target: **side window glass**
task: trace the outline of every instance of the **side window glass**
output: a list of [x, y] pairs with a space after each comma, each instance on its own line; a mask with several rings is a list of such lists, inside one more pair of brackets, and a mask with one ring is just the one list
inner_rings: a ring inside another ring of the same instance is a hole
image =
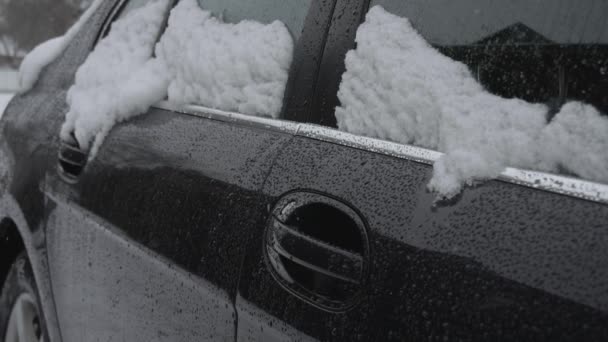
[[466, 64], [478, 81], [492, 93], [509, 98], [516, 97], [532, 102], [546, 103], [555, 113], [567, 100], [579, 100], [591, 103], [603, 112], [608, 112], [608, 25], [604, 14], [608, 12], [608, 2], [582, 2], [573, 0], [509, 1], [493, 0], [489, 1], [469, 0], [464, 2], [422, 1], [372, 0], [372, 5], [380, 5], [389, 12], [409, 19], [412, 25], [424, 39], [438, 49], [442, 54]]
[[125, 3], [123, 8], [121, 9], [117, 19], [123, 18], [133, 11], [146, 5], [152, 1], [154, 0], [127, 0]]
[[310, 0], [274, 0], [252, 1], [181, 0], [172, 11], [168, 26], [156, 49], [157, 56], [166, 66], [171, 76], [168, 92], [168, 101], [181, 104], [194, 104], [222, 110], [275, 118], [280, 115], [295, 43], [299, 37], [310, 5]]
[[496, 177], [508, 166], [561, 173], [601, 182], [608, 182], [608, 118], [605, 114], [608, 110], [608, 25], [601, 14], [608, 11], [608, 4], [583, 5], [573, 0], [551, 1], [490, 1], [472, 0], [464, 2], [372, 0], [365, 22], [359, 27], [356, 37], [357, 47], [346, 54], [346, 67], [338, 95], [341, 104], [336, 108], [337, 127], [348, 132], [441, 151], [445, 154], [435, 163], [430, 188], [446, 198], [459, 193], [463, 185], [476, 181]]
[[68, 103], [70, 107], [61, 131], [63, 141], [75, 140], [82, 149], [91, 149], [89, 158], [93, 158], [105, 137], [116, 123], [146, 112], [150, 106], [166, 99], [175, 106], [196, 105], [219, 110], [275, 118], [280, 115], [295, 43], [301, 31], [312, 0], [261, 0], [252, 5], [250, 1], [181, 0], [172, 8], [167, 20], [168, 8], [175, 2], [171, 0], [131, 0], [111, 27], [110, 31], [97, 45], [77, 72], [75, 83], [69, 90]]
[[251, 1], [229, 0], [198, 0], [199, 5], [202, 9], [210, 12], [216, 17], [227, 23], [238, 23], [244, 20], [252, 20], [262, 23], [269, 24], [276, 20], [282, 22], [288, 29], [294, 41], [298, 40], [304, 25], [304, 21], [312, 0], [265, 0]]

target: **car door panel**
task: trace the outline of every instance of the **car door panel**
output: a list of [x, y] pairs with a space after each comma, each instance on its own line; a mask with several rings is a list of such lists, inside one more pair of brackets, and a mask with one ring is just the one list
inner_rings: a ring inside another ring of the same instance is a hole
[[[157, 341], [227, 340], [234, 339], [237, 326], [237, 311], [234, 304], [240, 270], [248, 242], [263, 223], [269, 202], [261, 192], [263, 183], [282, 147], [292, 138], [297, 125], [194, 106], [178, 110], [168, 103], [162, 103], [145, 114], [115, 126], [74, 184], [68, 184], [73, 179], [64, 173], [63, 179], [54, 172], [47, 174], [49, 204], [47, 216], [49, 260], [57, 302], [57, 310], [65, 340], [110, 340]], [[292, 2], [291, 11], [299, 10], [307, 12], [289, 13], [289, 2], [270, 10], [250, 14], [256, 16], [276, 12], [287, 19], [305, 13], [303, 30], [296, 24], [293, 59], [283, 106], [285, 110], [307, 112], [316, 82], [316, 75], [324, 40], [335, 1]], [[239, 10], [239, 1], [214, 3], [221, 9]]]
[[306, 334], [281, 318], [271, 315], [265, 310], [240, 297], [239, 296], [237, 309], [238, 319], [238, 327], [237, 332], [238, 340], [243, 341], [261, 341], [268, 342], [291, 341], [297, 342], [318, 341], [311, 336]]
[[[86, 167], [75, 185], [68, 185], [55, 174], [49, 175], [50, 199], [59, 199], [49, 212], [48, 231], [49, 260], [57, 302], [58, 315], [63, 319], [62, 329], [67, 340], [75, 340], [78, 336], [115, 338], [129, 336], [134, 340], [199, 340], [232, 339], [236, 325], [236, 314], [232, 303], [236, 290], [239, 269], [244, 253], [244, 247], [265, 208], [260, 199], [262, 184], [280, 148], [291, 136], [278, 130], [261, 128], [227, 119], [219, 120], [204, 114], [184, 114], [154, 107], [146, 114], [115, 127], [105, 141], [98, 154]], [[173, 321], [179, 321], [184, 330], [174, 329]], [[133, 322], [125, 331], [125, 322]], [[166, 318], [173, 311], [171, 321]]]
[[[531, 339], [601, 340], [608, 338], [608, 319], [605, 281], [608, 277], [603, 262], [608, 256], [605, 246], [608, 208], [603, 204], [496, 180], [465, 190], [460, 198], [451, 202], [435, 202], [435, 196], [425, 188], [433, 170], [430, 165], [394, 155], [372, 152], [338, 143], [317, 140], [315, 132], [312, 137], [296, 137], [281, 154], [264, 187], [264, 193], [275, 201], [288, 192], [305, 189], [337, 198], [359, 210], [369, 229], [370, 257], [369, 281], [361, 300], [354, 308], [338, 313], [319, 309], [285, 291], [273, 277], [264, 258], [263, 227], [258, 227], [256, 238], [250, 245], [240, 284], [237, 305], [253, 305], [309, 336], [322, 340], [368, 340], [489, 339], [508, 340]], [[333, 130], [313, 129], [334, 136]], [[339, 133], [353, 141], [361, 138]], [[306, 129], [300, 129], [300, 135], [306, 135]]]
[[[178, 340], [182, 341], [214, 339], [228, 341], [233, 334], [233, 324], [234, 316], [230, 296], [226, 291], [175, 266], [173, 262], [160, 256], [128, 238], [114, 228], [92, 218], [94, 214], [76, 206], [65, 199], [56, 198], [58, 208], [53, 210], [48, 220], [50, 226], [63, 228], [49, 230], [48, 243], [55, 247], [49, 251], [49, 259], [54, 261], [52, 265], [54, 296], [56, 300], [63, 340], [68, 341], [111, 340], [148, 341]], [[77, 227], [77, 233], [63, 227]]]

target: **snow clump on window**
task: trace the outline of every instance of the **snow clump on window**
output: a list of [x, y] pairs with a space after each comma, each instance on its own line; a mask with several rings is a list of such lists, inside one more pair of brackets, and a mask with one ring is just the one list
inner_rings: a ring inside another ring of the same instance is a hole
[[157, 0], [137, 9], [115, 22], [109, 35], [101, 41], [77, 72], [76, 81], [68, 93], [69, 110], [61, 134], [64, 140], [74, 134], [81, 147], [87, 149], [93, 140], [90, 157], [94, 157], [101, 143], [115, 123], [143, 113], [152, 105], [167, 98], [176, 105], [196, 104], [227, 111], [237, 111], [244, 114], [277, 117], [280, 111], [293, 53], [293, 41], [286, 26], [278, 21], [268, 24], [245, 20], [235, 24], [225, 23], [200, 7], [195, 0], [182, 0], [171, 11], [167, 27], [155, 49], [155, 57], [151, 56], [169, 0]]
[[542, 104], [534, 104], [518, 99], [507, 99], [489, 93], [476, 81], [465, 64], [453, 60], [437, 51], [417, 33], [408, 20], [389, 13], [380, 6], [374, 6], [368, 13], [356, 36], [357, 48], [346, 53], [346, 68], [338, 93], [341, 104], [335, 111], [339, 129], [353, 133], [438, 150], [445, 153], [435, 164], [429, 188], [443, 197], [452, 197], [460, 192], [464, 184], [496, 177], [508, 166], [549, 171], [564, 170], [592, 180], [608, 182], [608, 118], [604, 117], [592, 106], [576, 102], [567, 103], [548, 125], [546, 118], [548, 107]]
[[285, 25], [278, 20], [268, 24], [247, 20], [234, 24], [224, 22], [212, 16], [211, 12], [201, 10], [196, 0], [182, 0], [172, 11], [168, 27], [156, 49], [157, 58], [166, 66], [171, 79], [168, 89], [169, 101], [180, 104], [194, 103], [217, 109], [255, 115], [278, 117], [282, 106], [282, 102], [293, 52], [293, 41]]
[[155, 0], [128, 14], [114, 23], [110, 32], [96, 47], [76, 73], [75, 83], [70, 89], [67, 97], [69, 108], [61, 133], [62, 139], [68, 139], [73, 132], [81, 148], [86, 149], [95, 138], [97, 146], [115, 123], [136, 114], [146, 111], [151, 105], [164, 97], [164, 90], [157, 86], [160, 81], [158, 74], [152, 73], [147, 63], [152, 54], [169, 0]]

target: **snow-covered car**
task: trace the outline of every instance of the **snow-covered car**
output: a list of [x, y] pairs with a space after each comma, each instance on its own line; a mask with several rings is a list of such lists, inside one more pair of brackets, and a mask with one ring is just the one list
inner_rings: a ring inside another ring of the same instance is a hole
[[545, 340], [608, 341], [608, 41], [608, 2], [553, 1], [333, 0], [96, 0], [72, 30], [34, 50], [24, 61], [21, 72], [22, 91], [11, 100], [0, 123], [0, 338], [4, 341], [264, 341]]

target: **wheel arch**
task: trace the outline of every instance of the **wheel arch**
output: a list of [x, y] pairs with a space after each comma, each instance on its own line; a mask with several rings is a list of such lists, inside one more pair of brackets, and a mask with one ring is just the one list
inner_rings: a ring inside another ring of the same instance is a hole
[[[9, 268], [15, 258], [21, 251], [25, 251], [35, 273], [40, 261], [46, 261], [46, 258], [41, 258], [40, 255], [34, 254], [41, 249], [34, 246], [34, 239], [31, 227], [28, 224], [16, 200], [10, 194], [4, 193], [0, 200], [0, 256], [2, 265], [8, 263]], [[0, 273], [1, 279], [4, 282], [5, 273]]]
[[12, 264], [20, 253], [25, 251], [27, 258], [31, 265], [36, 285], [41, 302], [42, 315], [46, 323], [46, 329], [51, 341], [62, 341], [58, 322], [53, 295], [46, 249], [45, 232], [40, 228], [32, 230], [16, 200], [9, 194], [5, 192], [0, 199], [0, 290]]

